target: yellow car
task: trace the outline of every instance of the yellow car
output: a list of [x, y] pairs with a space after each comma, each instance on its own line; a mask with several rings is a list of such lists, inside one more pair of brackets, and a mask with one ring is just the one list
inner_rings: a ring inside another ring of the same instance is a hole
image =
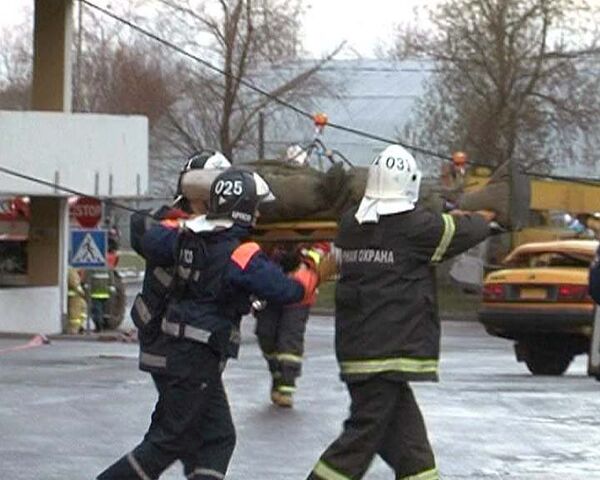
[[595, 306], [588, 294], [588, 273], [590, 264], [595, 255], [599, 242], [594, 240], [563, 240], [559, 241], [523, 244], [511, 252], [503, 262], [503, 268], [488, 274], [484, 281], [482, 308], [478, 314], [479, 320], [491, 335], [514, 340], [517, 360], [525, 362], [530, 372], [536, 375], [561, 375], [567, 370], [575, 355], [589, 352]]

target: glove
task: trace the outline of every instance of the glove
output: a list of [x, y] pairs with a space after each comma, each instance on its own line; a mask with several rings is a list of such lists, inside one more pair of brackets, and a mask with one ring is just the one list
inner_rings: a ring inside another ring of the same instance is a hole
[[319, 242], [314, 244], [309, 248], [302, 249], [301, 253], [304, 258], [303, 258], [313, 269], [318, 271], [318, 267], [322, 260], [331, 250], [330, 244], [327, 242]]
[[332, 278], [337, 272], [337, 266], [335, 257], [331, 251], [331, 243], [327, 242], [319, 242], [314, 244], [311, 248], [302, 250], [305, 262], [318, 273], [320, 280], [326, 281]]
[[303, 262], [296, 271], [292, 273], [291, 278], [295, 280], [303, 286], [305, 294], [300, 303], [302, 305], [312, 305], [316, 299], [316, 290], [319, 283], [319, 275], [315, 270], [304, 263]]
[[331, 244], [332, 243], [323, 241], [324, 242], [318, 242], [314, 244], [313, 244], [312, 248], [317, 251], [323, 255], [325, 255], [331, 252]]

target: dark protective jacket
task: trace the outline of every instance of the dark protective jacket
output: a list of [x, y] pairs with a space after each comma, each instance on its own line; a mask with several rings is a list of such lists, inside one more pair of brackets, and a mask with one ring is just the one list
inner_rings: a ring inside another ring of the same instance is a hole
[[143, 283], [141, 292], [135, 298], [131, 312], [132, 319], [138, 330], [138, 338], [140, 347], [139, 366], [141, 370], [153, 373], [165, 373], [167, 364], [167, 357], [172, 339], [161, 332], [160, 323], [166, 307], [173, 280], [173, 266], [161, 267], [144, 256], [142, 245], [142, 239], [150, 227], [158, 223], [157, 219], [163, 219], [173, 214], [172, 210], [166, 205], [154, 211], [145, 211], [133, 214], [130, 219], [130, 242], [133, 249], [146, 260], [146, 264]]
[[383, 375], [392, 380], [437, 380], [440, 336], [440, 326], [437, 309], [434, 265], [466, 250], [484, 240], [490, 234], [487, 222], [479, 215], [452, 216], [448, 214], [440, 214], [418, 207], [410, 212], [381, 216], [378, 223], [360, 224], [354, 218], [355, 208], [343, 216], [335, 243], [340, 252], [340, 278], [337, 284], [335, 299], [336, 307], [336, 352], [344, 382], [359, 381], [374, 375]]
[[590, 269], [589, 282], [589, 292], [592, 297], [596, 303], [600, 304], [600, 246], [595, 257]]
[[164, 268], [174, 267], [174, 284], [170, 291], [169, 300], [159, 326], [163, 333], [175, 339], [183, 338], [208, 345], [222, 358], [236, 357], [239, 349], [239, 326], [242, 315], [249, 313], [251, 294], [274, 304], [286, 304], [300, 302], [304, 296], [304, 289], [301, 284], [287, 277], [278, 266], [267, 258], [256, 243], [242, 241], [249, 236], [249, 229], [236, 225], [228, 229], [214, 232], [194, 233], [188, 230], [174, 229], [164, 225], [155, 225], [150, 228], [142, 239], [143, 255], [154, 265]]

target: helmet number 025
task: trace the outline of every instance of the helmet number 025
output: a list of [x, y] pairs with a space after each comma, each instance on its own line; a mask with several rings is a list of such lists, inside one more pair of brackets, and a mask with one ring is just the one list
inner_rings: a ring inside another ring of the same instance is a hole
[[[389, 170], [396, 169], [399, 171], [404, 171], [411, 172], [411, 167], [409, 162], [402, 158], [397, 158], [389, 156], [385, 158], [385, 165]], [[375, 160], [374, 165], [380, 165], [383, 158], [380, 154]]]
[[220, 180], [216, 183], [214, 192], [218, 195], [231, 196], [231, 195], [240, 196], [243, 192], [243, 182], [240, 180], [230, 181], [232, 180]]

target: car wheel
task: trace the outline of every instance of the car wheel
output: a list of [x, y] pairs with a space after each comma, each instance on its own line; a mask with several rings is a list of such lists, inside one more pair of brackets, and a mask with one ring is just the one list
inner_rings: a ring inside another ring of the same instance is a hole
[[523, 359], [531, 373], [535, 375], [563, 375], [567, 370], [574, 357], [572, 353], [565, 351], [547, 349], [543, 349], [538, 347], [534, 347], [530, 345], [523, 351]]

